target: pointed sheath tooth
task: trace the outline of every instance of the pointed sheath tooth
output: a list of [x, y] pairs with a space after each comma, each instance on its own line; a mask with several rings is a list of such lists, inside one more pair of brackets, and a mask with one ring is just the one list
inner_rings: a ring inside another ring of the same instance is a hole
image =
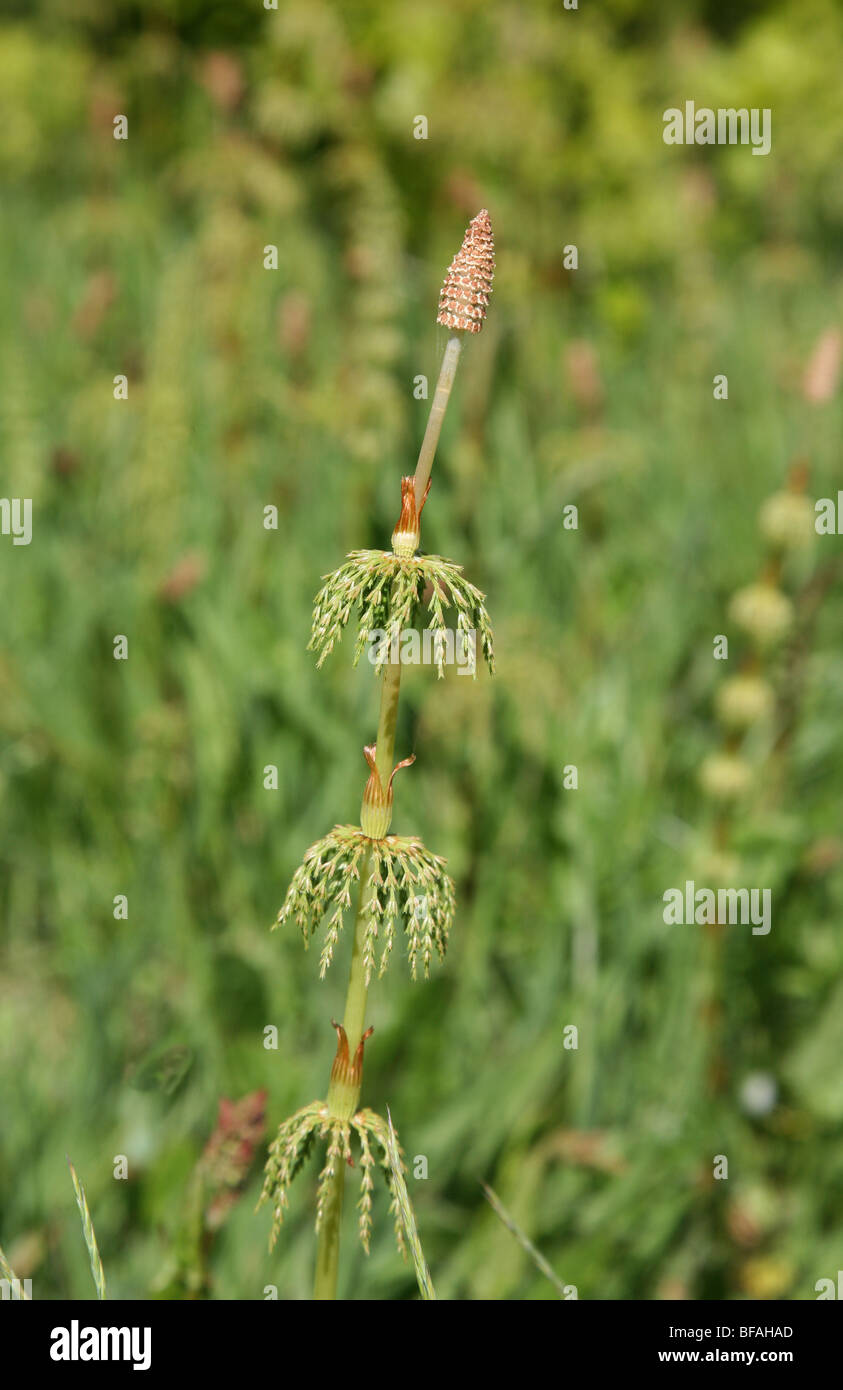
[[455, 257], [447, 273], [441, 290], [437, 322], [453, 330], [479, 333], [485, 318], [495, 269], [493, 235], [488, 211], [483, 209], [469, 224], [460, 250]]

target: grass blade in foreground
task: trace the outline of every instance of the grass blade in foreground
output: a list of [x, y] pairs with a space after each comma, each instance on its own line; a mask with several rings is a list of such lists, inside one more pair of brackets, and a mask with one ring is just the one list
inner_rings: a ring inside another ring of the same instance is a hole
[[106, 1281], [91, 1216], [84, 1189], [68, 1156], [66, 1155], [77, 1203], [82, 1221], [83, 1236], [88, 1250], [92, 1274], [98, 1297], [101, 1301], [106, 1299]]
[[25, 1291], [23, 1283], [17, 1279], [17, 1277], [9, 1264], [2, 1247], [0, 1247], [0, 1278], [8, 1280], [11, 1285], [17, 1285], [20, 1290], [20, 1298], [25, 1301], [29, 1300], [29, 1296]]
[[430, 1273], [422, 1248], [405, 1180], [390, 1112], [387, 1106], [388, 1134], [387, 1152], [391, 1171], [391, 1181], [407, 1245], [412, 1257], [420, 1293], [423, 1300], [433, 1300], [437, 1298]]

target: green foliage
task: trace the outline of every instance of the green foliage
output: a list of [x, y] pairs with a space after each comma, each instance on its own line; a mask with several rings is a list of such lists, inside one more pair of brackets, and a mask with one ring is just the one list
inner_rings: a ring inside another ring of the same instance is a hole
[[435, 952], [443, 960], [454, 915], [454, 883], [444, 871], [444, 860], [428, 852], [417, 838], [390, 835], [372, 840], [354, 826], [339, 826], [308, 849], [303, 862], [295, 872], [277, 920], [278, 926], [292, 919], [300, 928], [306, 945], [333, 906], [320, 961], [320, 975], [323, 979], [333, 958], [346, 913], [352, 909], [352, 892], [361, 881], [361, 866], [371, 866], [363, 886], [367, 889], [361, 908], [365, 931], [364, 960], [367, 987], [375, 967], [377, 942], [381, 943], [378, 977], [383, 976], [394, 945], [396, 927], [403, 922], [411, 975], [414, 980], [420, 963], [426, 978]]
[[[490, 208], [499, 258], [493, 314], [460, 368], [424, 516], [424, 545], [461, 558], [495, 612], [497, 677], [404, 671], [398, 745], [420, 752], [412, 817], [397, 799], [397, 828], [441, 849], [460, 896], [451, 965], [419, 996], [408, 979], [373, 988], [365, 1097], [397, 1114], [408, 1153], [426, 1155], [430, 1178], [408, 1182], [439, 1298], [551, 1298], [555, 1291], [482, 1198], [483, 1179], [550, 1265], [585, 1297], [814, 1297], [814, 1282], [838, 1269], [843, 1170], [839, 1073], [843, 853], [839, 825], [843, 682], [840, 537], [787, 561], [796, 624], [764, 674], [776, 697], [767, 735], [750, 731], [752, 774], [731, 832], [749, 882], [773, 887], [773, 929], [767, 938], [728, 928], [716, 966], [699, 927], [664, 927], [661, 897], [716, 840], [716, 810], [700, 796], [699, 769], [720, 744], [713, 635], [736, 637], [729, 601], [757, 580], [766, 552], [756, 513], [804, 457], [810, 498], [837, 497], [841, 399], [807, 400], [801, 376], [819, 335], [841, 321], [843, 15], [830, 0], [748, 5], [538, 5], [285, 3], [278, 9], [42, 3], [0, 29], [3, 213], [0, 229], [0, 494], [34, 499], [31, 546], [0, 537], [0, 1244], [37, 1299], [91, 1296], [64, 1164], [67, 1149], [84, 1172], [112, 1297], [143, 1297], [158, 1280], [220, 1098], [267, 1086], [269, 1114], [285, 1115], [325, 1088], [324, 1030], [343, 999], [337, 970], [318, 986], [299, 949], [265, 929], [307, 843], [360, 808], [359, 746], [374, 739], [371, 673], [330, 662], [318, 677], [306, 649], [313, 577], [354, 546], [384, 547], [395, 520], [394, 479], [412, 464], [427, 414], [412, 381], [437, 369], [437, 282], [469, 214]], [[313, 1168], [305, 1164], [276, 1253], [268, 1256], [254, 1177], [209, 1254], [209, 1296], [298, 1298], [311, 1285]], [[772, 153], [663, 145], [661, 111], [683, 100], [773, 106]], [[368, 1265], [349, 1260], [339, 1292], [415, 1298], [416, 1280], [376, 1222]], [[719, 1003], [720, 1081], [712, 1084], [710, 1004]], [[747, 1100], [759, 1075], [776, 1088], [766, 1109]], [[710, 1181], [716, 1153], [729, 1154], [729, 1182]], [[429, 141], [411, 138], [416, 113], [429, 115]], [[112, 660], [114, 635], [129, 636], [129, 661]], [[129, 140], [111, 138], [117, 112], [129, 115]], [[563, 270], [564, 245], [579, 246], [579, 271]], [[729, 374], [729, 400], [711, 398], [718, 372]], [[128, 1156], [128, 1181], [113, 1180], [115, 1154]], [[562, 1048], [567, 1024], [579, 1027], [578, 1051]], [[128, 400], [111, 395], [116, 374], [128, 375]], [[562, 508], [574, 503], [579, 529], [562, 528]]]
[[354, 651], [354, 666], [376, 632], [382, 636], [369, 657], [377, 673], [390, 657], [390, 643], [400, 650], [403, 633], [413, 630], [427, 585], [431, 591], [426, 606], [429, 621], [424, 630], [431, 633], [430, 646], [439, 679], [443, 677], [449, 649], [445, 608], [456, 609], [456, 633], [451, 635], [451, 649], [460, 659], [471, 657], [471, 633], [478, 635], [490, 673], [494, 672], [493, 635], [483, 595], [462, 576], [462, 567], [436, 556], [422, 556], [400, 559], [386, 552], [353, 551], [343, 565], [328, 577], [316, 597], [309, 648], [318, 652], [317, 668], [321, 666], [334, 647], [355, 608], [358, 612], [358, 633]]
[[259, 1203], [271, 1202], [273, 1215], [269, 1249], [274, 1248], [289, 1202], [289, 1188], [309, 1155], [315, 1140], [327, 1139], [325, 1161], [318, 1178], [316, 1213], [316, 1232], [326, 1219], [330, 1192], [339, 1164], [354, 1166], [351, 1144], [352, 1133], [360, 1147], [360, 1195], [357, 1206], [359, 1236], [364, 1252], [369, 1255], [372, 1228], [373, 1182], [372, 1170], [375, 1165], [371, 1144], [377, 1145], [391, 1199], [390, 1206], [399, 1253], [406, 1254], [406, 1190], [403, 1163], [394, 1135], [382, 1118], [369, 1108], [358, 1110], [347, 1122], [332, 1118], [324, 1101], [316, 1101], [305, 1106], [283, 1122], [270, 1146], [263, 1188]]

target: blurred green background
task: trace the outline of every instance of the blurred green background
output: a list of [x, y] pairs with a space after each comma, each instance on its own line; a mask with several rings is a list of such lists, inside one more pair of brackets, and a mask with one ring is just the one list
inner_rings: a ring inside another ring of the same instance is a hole
[[[445, 333], [434, 325], [438, 285], [472, 215], [490, 208], [499, 266], [488, 324], [464, 352], [424, 518], [424, 547], [459, 561], [487, 597], [497, 636], [498, 676], [471, 681], [412, 668], [404, 679], [397, 751], [419, 757], [397, 785], [395, 827], [448, 858], [459, 908], [446, 966], [414, 986], [399, 956], [372, 993], [364, 1101], [393, 1115], [408, 1157], [427, 1156], [430, 1177], [409, 1184], [439, 1297], [545, 1299], [556, 1295], [482, 1197], [484, 1180], [580, 1298], [808, 1298], [840, 1265], [843, 1208], [842, 544], [831, 535], [784, 561], [779, 581], [796, 606], [795, 638], [761, 662], [778, 701], [773, 722], [746, 739], [749, 791], [726, 812], [700, 790], [699, 770], [724, 744], [712, 700], [752, 649], [728, 616], [731, 597], [771, 563], [757, 512], [801, 467], [806, 497], [835, 496], [840, 480], [841, 400], [828, 379], [842, 316], [843, 11], [831, 0], [747, 4], [613, 0], [567, 12], [559, 3], [280, 0], [279, 9], [184, 0], [6, 0], [0, 32], [0, 493], [34, 499], [31, 546], [0, 537], [0, 1244], [39, 1299], [93, 1294], [64, 1152], [85, 1180], [112, 1296], [309, 1297], [315, 1163], [298, 1179], [279, 1246], [267, 1253], [268, 1212], [254, 1213], [263, 1144], [284, 1115], [325, 1092], [344, 993], [349, 940], [324, 983], [296, 935], [268, 931], [308, 843], [357, 815], [378, 703], [371, 669], [351, 671], [347, 639], [319, 674], [305, 649], [318, 579], [355, 547], [386, 545], [427, 416], [412, 379], [435, 378]], [[239, 1197], [203, 1237], [195, 1177], [221, 1101], [265, 1089], [268, 1126]], [[712, 850], [774, 897], [771, 935], [664, 925], [661, 894], [710, 866]], [[772, 151], [665, 146], [661, 112], [684, 103], [772, 108]], [[377, 1188], [373, 1255], [362, 1256], [349, 1209], [340, 1291], [380, 1299], [416, 1297]], [[711, 659], [717, 633], [730, 635], [730, 663]], [[111, 659], [115, 634], [129, 637], [129, 661]], [[712, 1180], [714, 1155], [729, 1157], [729, 1181]], [[715, 374], [728, 374], [729, 401], [713, 399]], [[128, 116], [128, 140], [112, 139], [115, 114]], [[128, 376], [128, 400], [113, 400], [114, 375]], [[279, 766], [279, 790], [264, 790], [265, 765]], [[562, 1048], [567, 1024], [579, 1027], [579, 1050]], [[560, 524], [569, 503], [579, 507], [579, 530]], [[263, 529], [265, 506], [279, 507], [279, 529]], [[563, 268], [564, 246], [578, 246], [579, 269]]]

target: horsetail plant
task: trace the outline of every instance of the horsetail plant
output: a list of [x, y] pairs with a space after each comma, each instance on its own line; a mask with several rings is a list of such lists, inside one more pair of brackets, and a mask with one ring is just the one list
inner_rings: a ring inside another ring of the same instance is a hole
[[[273, 1216], [269, 1247], [274, 1245], [287, 1207], [289, 1187], [317, 1142], [326, 1141], [325, 1160], [318, 1179], [316, 1229], [318, 1237], [314, 1299], [335, 1299], [346, 1166], [354, 1166], [352, 1142], [359, 1148], [360, 1192], [358, 1203], [360, 1239], [368, 1253], [376, 1163], [384, 1170], [399, 1249], [404, 1255], [409, 1241], [423, 1298], [435, 1297], [409, 1204], [400, 1149], [392, 1124], [370, 1109], [359, 1109], [364, 1047], [373, 1029], [365, 1027], [368, 990], [374, 974], [383, 975], [399, 930], [403, 930], [411, 974], [427, 973], [434, 954], [443, 960], [454, 915], [454, 887], [441, 858], [429, 852], [418, 838], [390, 835], [394, 774], [412, 764], [414, 756], [394, 763], [403, 637], [425, 621], [440, 678], [451, 641], [473, 662], [476, 638], [491, 672], [494, 668], [493, 635], [482, 593], [465, 579], [459, 566], [438, 556], [419, 555], [421, 514], [431, 487], [431, 469], [465, 334], [481, 331], [492, 287], [495, 251], [489, 215], [484, 209], [472, 221], [442, 285], [437, 321], [450, 330], [415, 474], [401, 478], [401, 508], [390, 551], [355, 551], [324, 581], [315, 601], [310, 645], [321, 667], [354, 613], [358, 626], [354, 665], [370, 641], [379, 639], [373, 663], [380, 686], [380, 709], [376, 740], [363, 751], [370, 772], [363, 794], [359, 826], [340, 825], [310, 847], [293, 877], [276, 924], [296, 923], [306, 946], [328, 918], [320, 959], [320, 977], [325, 976], [356, 895], [350, 975], [342, 1024], [334, 1021], [338, 1044], [326, 1099], [311, 1102], [282, 1123], [270, 1148], [261, 1200], [271, 1202]], [[455, 612], [456, 639], [445, 623], [445, 609]]]

